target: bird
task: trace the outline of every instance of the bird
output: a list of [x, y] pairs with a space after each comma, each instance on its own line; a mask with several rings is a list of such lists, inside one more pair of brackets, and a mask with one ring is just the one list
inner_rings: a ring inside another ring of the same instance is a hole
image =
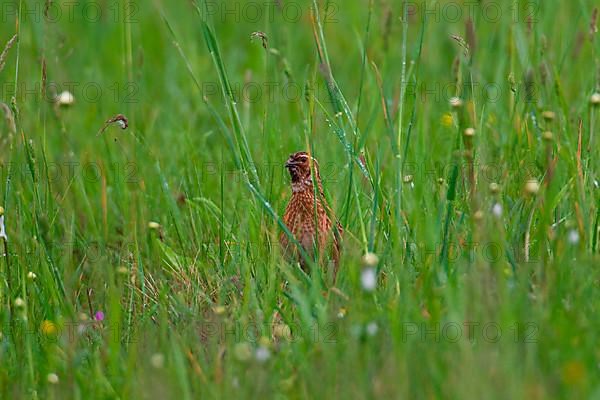
[[[290, 155], [285, 164], [290, 174], [292, 194], [283, 217], [283, 222], [310, 259], [314, 260], [315, 250], [321, 258], [330, 243], [331, 245], [331, 259], [333, 263], [333, 282], [335, 283], [339, 265], [341, 238], [343, 231], [342, 227], [335, 217], [325, 198], [317, 160], [304, 151], [300, 151]], [[287, 232], [282, 232], [280, 236], [280, 243], [285, 256], [289, 260], [298, 261], [302, 269], [308, 273], [308, 266], [305, 258], [298, 249], [296, 244], [289, 239]]]

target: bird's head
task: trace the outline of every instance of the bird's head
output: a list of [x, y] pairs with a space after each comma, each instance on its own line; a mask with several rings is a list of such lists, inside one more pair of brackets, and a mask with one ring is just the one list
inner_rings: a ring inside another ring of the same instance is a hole
[[292, 188], [295, 193], [309, 189], [312, 191], [313, 180], [312, 179], [312, 171], [313, 169], [320, 187], [320, 178], [318, 166], [318, 162], [307, 153], [303, 151], [291, 154], [285, 164], [285, 166], [288, 170], [290, 174], [292, 183]]

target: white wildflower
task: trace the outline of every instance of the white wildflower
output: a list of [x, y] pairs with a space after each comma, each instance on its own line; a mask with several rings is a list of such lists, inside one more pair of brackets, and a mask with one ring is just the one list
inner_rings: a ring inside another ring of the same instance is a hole
[[371, 292], [375, 290], [377, 283], [377, 276], [375, 268], [371, 267], [363, 269], [361, 273], [361, 280], [362, 288], [366, 291]]
[[78, 325], [77, 323], [77, 333], [80, 335], [84, 335], [87, 331], [88, 327], [87, 324], [83, 323], [79, 323]]
[[572, 245], [576, 245], [578, 242], [579, 244], [580, 237], [578, 231], [575, 229], [573, 229], [568, 232], [568, 242]]
[[492, 207], [492, 213], [495, 217], [499, 218], [502, 216], [503, 210], [502, 205], [499, 203], [495, 203]]
[[376, 322], [371, 322], [367, 325], [366, 330], [366, 331], [369, 336], [373, 336], [377, 334], [378, 330], [378, 326]]
[[255, 358], [258, 362], [262, 362], [261, 363], [266, 361], [270, 358], [271, 354], [269, 349], [265, 346], [261, 345], [255, 351]]
[[64, 91], [62, 92], [56, 96], [55, 100], [58, 105], [63, 106], [68, 106], [72, 105], [75, 101], [74, 95], [70, 92], [68, 91]]
[[8, 241], [8, 238], [6, 234], [5, 227], [4, 219], [4, 215], [0, 215], [0, 238], [4, 239], [4, 240]]
[[449, 102], [450, 102], [450, 104], [453, 108], [457, 108], [462, 107], [463, 103], [462, 99], [461, 99], [458, 97], [452, 97]]

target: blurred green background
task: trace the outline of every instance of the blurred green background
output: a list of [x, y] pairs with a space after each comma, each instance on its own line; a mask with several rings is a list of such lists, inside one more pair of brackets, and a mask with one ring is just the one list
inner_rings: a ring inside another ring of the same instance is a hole
[[[286, 1], [1, 1], [1, 58], [0, 187], [6, 232], [1, 260], [0, 398], [157, 398], [240, 397], [313, 398], [599, 398], [600, 392], [598, 215], [600, 210], [598, 143], [600, 73], [597, 4], [591, 1]], [[280, 217], [292, 192], [283, 164], [290, 153], [308, 149], [319, 161], [327, 198], [345, 230], [339, 278], [334, 287], [317, 268], [308, 276], [282, 259], [278, 243]], [[107, 122], [120, 113], [128, 119], [127, 130]], [[366, 277], [376, 272], [377, 286], [370, 289]]]

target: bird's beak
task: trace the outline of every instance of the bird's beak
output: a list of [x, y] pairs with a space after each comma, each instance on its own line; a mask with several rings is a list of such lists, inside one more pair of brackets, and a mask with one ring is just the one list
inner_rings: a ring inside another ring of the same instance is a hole
[[285, 168], [289, 168], [288, 169], [293, 167], [297, 165], [298, 164], [294, 161], [290, 159], [288, 159], [285, 164]]

